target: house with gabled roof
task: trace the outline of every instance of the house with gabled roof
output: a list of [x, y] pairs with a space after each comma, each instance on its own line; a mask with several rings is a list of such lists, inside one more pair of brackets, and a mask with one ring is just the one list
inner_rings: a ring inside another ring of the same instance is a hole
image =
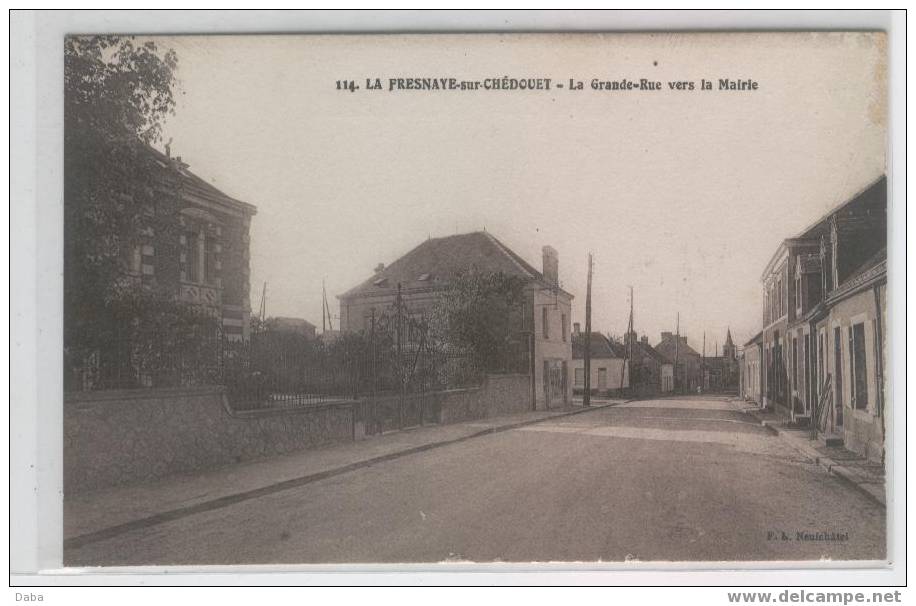
[[661, 340], [654, 348], [666, 361], [677, 366], [672, 366], [674, 385], [674, 390], [681, 391], [693, 392], [702, 387], [702, 355], [689, 345], [686, 336], [664, 331], [661, 335]]
[[524, 319], [522, 331], [528, 343], [531, 381], [532, 407], [539, 409], [568, 405], [572, 394], [572, 385], [569, 376], [572, 353], [570, 333], [570, 312], [573, 295], [562, 288], [559, 279], [558, 252], [550, 246], [543, 246], [542, 269], [537, 269], [491, 234], [484, 230], [450, 236], [428, 239], [392, 263], [376, 267], [373, 275], [338, 297], [340, 304], [340, 324], [342, 332], [359, 332], [369, 330], [372, 320], [394, 305], [399, 292], [403, 303], [414, 316], [431, 313], [454, 279], [462, 273], [472, 269], [479, 272], [498, 273], [521, 278], [526, 282], [522, 314]]
[[666, 393], [674, 390], [673, 363], [649, 344], [648, 337], [644, 335], [638, 339], [636, 331], [629, 331], [624, 338], [628, 365], [631, 393], [645, 396], [660, 393]]
[[629, 387], [629, 375], [626, 358], [626, 348], [621, 344], [598, 332], [593, 332], [588, 335], [580, 330], [579, 322], [574, 324], [572, 342], [572, 363], [573, 387], [576, 393], [585, 393], [585, 353], [587, 347], [590, 355], [590, 389], [593, 394], [607, 395]]

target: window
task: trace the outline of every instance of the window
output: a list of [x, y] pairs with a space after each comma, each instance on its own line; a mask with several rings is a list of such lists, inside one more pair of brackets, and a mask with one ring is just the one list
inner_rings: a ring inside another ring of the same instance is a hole
[[850, 376], [852, 392], [852, 407], [859, 410], [868, 409], [866, 354], [864, 323], [857, 323], [851, 327], [849, 332], [850, 342]]
[[214, 239], [211, 237], [202, 236], [204, 241], [203, 274], [203, 282], [207, 284], [212, 284], [215, 280], [215, 262]]
[[549, 311], [547, 307], [542, 307], [542, 332], [544, 340], [549, 339]]
[[187, 249], [187, 278], [189, 282], [196, 283], [200, 281], [200, 265], [201, 261], [200, 246], [200, 234], [196, 232], [190, 232], [186, 235]]
[[841, 331], [840, 327], [834, 327], [834, 381], [834, 395], [835, 405], [838, 410], [842, 410], [843, 402], [842, 346]]
[[567, 337], [567, 329], [566, 314], [561, 314], [561, 329], [562, 341], [566, 343]]
[[811, 397], [811, 334], [805, 334], [803, 342], [803, 354], [802, 358], [804, 383], [800, 391], [804, 394], [806, 407], [807, 411], [809, 401], [813, 401]]
[[797, 273], [795, 280], [795, 305], [797, 310], [801, 312], [802, 306], [802, 298], [801, 275]]
[[575, 386], [584, 386], [584, 368], [575, 368]]
[[782, 278], [780, 278], [777, 283], [777, 318], [782, 316], [784, 312], [785, 298], [784, 294], [784, 290]]
[[822, 330], [818, 336], [817, 370], [816, 379], [816, 385], [819, 389], [822, 386], [825, 379], [825, 374], [826, 370], [825, 365], [825, 355], [826, 351], [825, 342], [825, 335]]

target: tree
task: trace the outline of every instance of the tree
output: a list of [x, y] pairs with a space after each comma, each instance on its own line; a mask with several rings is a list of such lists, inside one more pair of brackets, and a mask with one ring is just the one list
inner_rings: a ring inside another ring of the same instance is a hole
[[85, 366], [86, 356], [92, 356], [96, 364], [116, 367], [120, 385], [123, 369], [136, 381], [147, 375], [143, 369], [158, 366], [160, 375], [173, 360], [181, 360], [174, 374], [185, 383], [187, 372], [212, 366], [215, 352], [210, 351], [219, 321], [201, 308], [179, 301], [173, 283], [126, 278], [127, 271], [139, 255], [142, 230], [156, 235], [157, 275], [178, 275], [179, 225], [177, 219], [182, 177], [177, 167], [152, 150], [151, 145], [161, 140], [163, 120], [175, 111], [178, 61], [174, 50], [161, 50], [155, 42], [120, 36], [72, 36], [65, 39], [64, 104], [64, 340], [66, 359], [76, 367]]
[[161, 52], [153, 41], [137, 43], [134, 37], [102, 36], [72, 36], [65, 39], [64, 102], [64, 238], [65, 252], [64, 299], [66, 344], [87, 344], [109, 336], [104, 334], [105, 307], [117, 300], [136, 300], [136, 296], [125, 292], [134, 286], [117, 280], [141, 218], [163, 202], [163, 169], [155, 163], [145, 146], [160, 140], [163, 118], [174, 112], [177, 58], [173, 50]]
[[524, 329], [524, 291], [526, 284], [524, 279], [499, 272], [480, 272], [472, 269], [459, 275], [450, 285], [434, 312], [434, 334], [449, 347], [472, 356], [484, 371], [517, 370], [519, 335]]

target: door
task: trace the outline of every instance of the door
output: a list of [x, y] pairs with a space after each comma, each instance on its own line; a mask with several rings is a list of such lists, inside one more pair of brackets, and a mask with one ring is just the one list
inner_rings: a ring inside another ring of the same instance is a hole
[[603, 391], [607, 390], [607, 368], [598, 368], [598, 390]]
[[545, 399], [545, 405], [548, 409], [552, 406], [561, 406], [566, 404], [566, 392], [567, 382], [566, 375], [567, 369], [565, 361], [553, 359], [554, 360], [544, 360], [544, 374], [543, 378]]
[[834, 341], [834, 372], [832, 389], [834, 397], [834, 430], [838, 433], [842, 433], [844, 405], [843, 402], [843, 386], [842, 344], [841, 331], [840, 327], [835, 327], [833, 339]]

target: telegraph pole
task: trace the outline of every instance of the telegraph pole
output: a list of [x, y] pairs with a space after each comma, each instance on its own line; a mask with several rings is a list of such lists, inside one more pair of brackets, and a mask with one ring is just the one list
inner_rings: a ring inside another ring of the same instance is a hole
[[590, 406], [590, 393], [591, 383], [590, 379], [591, 361], [591, 354], [590, 350], [591, 338], [591, 302], [593, 265], [592, 254], [589, 252], [588, 259], [587, 290], [586, 299], [585, 339], [584, 362], [584, 386], [583, 405], [586, 407]]
[[675, 343], [674, 366], [674, 370], [673, 368], [674, 376], [675, 390], [677, 390], [678, 363], [679, 345], [680, 338], [679, 327], [679, 313], [678, 311], [676, 322], [676, 338]]
[[328, 330], [333, 330], [333, 323], [327, 298], [324, 278], [322, 282], [323, 297], [323, 301], [322, 305], [323, 309], [322, 313], [323, 331], [324, 332]]
[[[626, 352], [624, 361], [621, 367], [620, 389], [623, 389], [628, 366], [632, 357], [632, 341], [633, 335], [630, 334], [633, 332], [633, 287], [630, 285], [630, 310], [624, 344]], [[629, 379], [629, 387], [632, 388], [633, 378], [630, 372]]]
[[259, 308], [259, 320], [261, 324], [261, 328], [263, 328], [263, 323], [266, 318], [266, 295], [267, 283], [266, 280], [263, 284], [262, 291], [261, 300]]
[[706, 339], [705, 338], [705, 329], [703, 335], [703, 343], [702, 366], [701, 377], [703, 389], [706, 389], [707, 385], [707, 377], [706, 379], [707, 368], [705, 354]]
[[399, 429], [403, 429], [404, 419], [404, 406], [405, 380], [402, 365], [402, 314], [403, 310], [402, 291], [402, 285], [399, 281], [397, 285], [396, 306], [396, 354], [397, 358], [396, 363], [397, 373], [400, 384], [398, 411], [398, 425]]

